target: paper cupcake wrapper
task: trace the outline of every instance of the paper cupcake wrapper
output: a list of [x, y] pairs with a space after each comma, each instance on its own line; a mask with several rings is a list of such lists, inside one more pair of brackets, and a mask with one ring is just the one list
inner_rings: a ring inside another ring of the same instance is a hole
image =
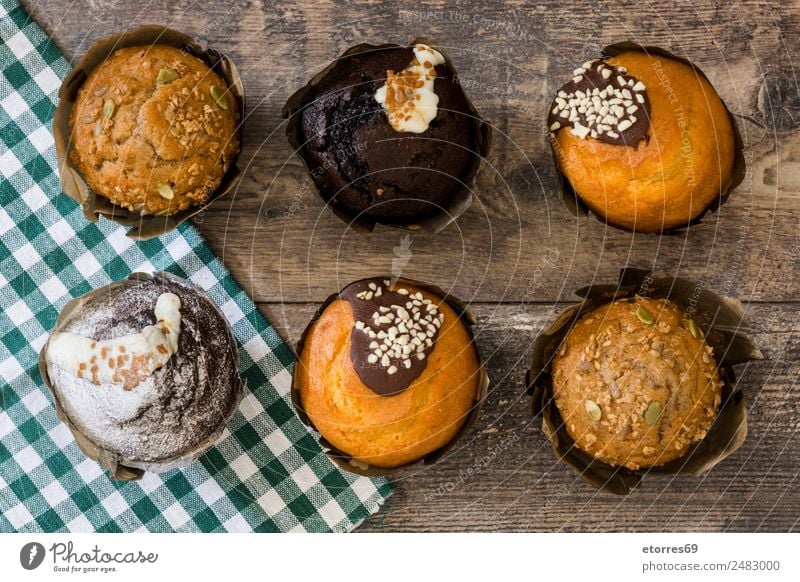
[[237, 165], [238, 153], [232, 161], [219, 186], [204, 203], [170, 215], [145, 215], [114, 204], [106, 198], [93, 192], [79, 171], [70, 161], [70, 115], [79, 90], [93, 69], [105, 60], [118, 49], [131, 46], [160, 44], [174, 46], [202, 60], [226, 81], [233, 96], [237, 99], [241, 118], [239, 129], [240, 139], [245, 113], [245, 97], [244, 86], [234, 63], [226, 56], [212, 49], [203, 49], [192, 37], [164, 26], [156, 25], [145, 25], [95, 41], [78, 64], [64, 80], [59, 90], [59, 103], [54, 113], [53, 130], [62, 191], [81, 204], [85, 217], [94, 223], [102, 216], [129, 229], [127, 235], [134, 239], [141, 240], [158, 236], [174, 229], [181, 223], [204, 210], [214, 202], [234, 190], [241, 178], [241, 173]]
[[[686, 225], [662, 231], [660, 234], [682, 234], [686, 228], [701, 223], [704, 216], [710, 211], [716, 211], [727, 201], [730, 194], [744, 179], [746, 172], [745, 158], [743, 153], [744, 147], [736, 119], [730, 111], [724, 101], [720, 98], [730, 120], [734, 135], [734, 162], [730, 182], [714, 201], [694, 219]], [[608, 45], [601, 50], [601, 57], [612, 57], [627, 51], [637, 51], [670, 59], [680, 62], [692, 68], [695, 72], [711, 84], [710, 80], [701, 69], [685, 58], [679, 57], [670, 52], [658, 47], [640, 45], [631, 41], [625, 41]], [[556, 172], [561, 184], [562, 195], [565, 205], [574, 216], [588, 216], [592, 211], [582, 200], [574, 189], [565, 175], [561, 172], [556, 153], [551, 141], [551, 153]], [[598, 220], [614, 228], [630, 232], [631, 229], [612, 223], [604, 217], [594, 214]], [[556, 101], [552, 101], [547, 111], [551, 111]]]
[[[339, 467], [349, 472], [368, 477], [395, 476], [417, 465], [432, 465], [441, 459], [471, 428], [477, 419], [488, 394], [489, 378], [483, 361], [478, 353], [479, 380], [474, 403], [463, 425], [454, 437], [445, 445], [412, 462], [393, 468], [371, 466], [338, 449], [320, 435], [319, 442], [328, 458]], [[298, 416], [305, 425], [319, 433], [312, 421], [302, 406], [297, 383], [298, 371], [301, 364], [300, 358], [307, 336], [313, 325], [329, 305], [339, 298], [340, 292], [331, 295], [320, 306], [303, 332], [295, 348], [295, 365], [291, 388], [291, 401]], [[473, 344], [474, 336], [472, 329], [476, 322], [474, 317], [464, 302], [445, 292], [439, 287], [411, 279], [399, 278], [398, 283], [417, 287], [440, 297], [457, 313], [466, 326]], [[388, 275], [384, 279], [392, 279]]]
[[[582, 478], [597, 489], [624, 496], [638, 485], [646, 474], [674, 475], [686, 473], [696, 475], [706, 472], [741, 446], [747, 436], [747, 412], [741, 387], [737, 384], [733, 369], [735, 365], [764, 357], [747, 333], [748, 327], [741, 303], [737, 300], [720, 296], [691, 281], [680, 278], [656, 278], [651, 271], [629, 268], [621, 271], [619, 285], [593, 285], [575, 291], [584, 300], [565, 309], [546, 331], [541, 333], [534, 342], [531, 367], [527, 377], [528, 392], [532, 397], [532, 412], [534, 416], [541, 415], [543, 430], [559, 459], [578, 470]], [[717, 417], [705, 437], [697, 443], [682, 457], [661, 466], [632, 470], [611, 465], [594, 458], [577, 447], [567, 431], [552, 395], [551, 361], [565, 336], [582, 315], [615, 300], [637, 296], [668, 299], [691, 316], [703, 332], [707, 343], [713, 348], [723, 382], [721, 406]]]
[[[159, 473], [186, 466], [196, 459], [219, 440], [226, 425], [238, 407], [243, 397], [246, 382], [237, 375], [236, 394], [231, 408], [211, 434], [188, 451], [176, 456], [149, 462], [130, 459], [115, 451], [106, 448], [94, 441], [77, 426], [69, 417], [49, 376], [45, 356], [49, 342], [49, 338], [40, 351], [38, 361], [39, 371], [54, 400], [57, 417], [68, 426], [80, 448], [86, 456], [96, 461], [106, 470], [114, 480], [136, 480], [141, 478], [145, 471]], [[55, 326], [50, 335], [58, 332], [74, 311], [81, 311], [88, 297], [97, 292], [102, 292], [111, 287], [131, 285], [133, 281], [145, 280], [174, 282], [189, 288], [207, 300], [225, 323], [225, 327], [231, 347], [237, 345], [231, 328], [222, 312], [201, 288], [170, 273], [162, 272], [151, 274], [135, 272], [125, 279], [95, 290], [67, 302], [60, 313]], [[239, 351], [234, 347], [233, 352], [235, 367], [239, 369]]]
[[[356, 231], [366, 233], [372, 232], [377, 224], [413, 231], [435, 233], [442, 230], [457, 219], [471, 204], [473, 199], [472, 188], [482, 160], [488, 156], [492, 143], [492, 129], [482, 118], [468, 97], [465, 95], [474, 127], [478, 151], [472, 164], [463, 180], [464, 186], [448, 207], [431, 217], [407, 225], [389, 224], [355, 215], [338, 208], [330, 202], [314, 183], [320, 196], [329, 206], [332, 212]], [[301, 112], [306, 95], [330, 72], [334, 70], [342, 59], [361, 52], [376, 51], [402, 47], [396, 44], [373, 45], [362, 43], [347, 50], [339, 57], [316, 75], [302, 88], [293, 94], [287, 101], [283, 109], [283, 117], [288, 119], [286, 133], [289, 143], [302, 160], [310, 175], [312, 169], [310, 162], [305, 155], [305, 141], [297, 113]], [[457, 72], [446, 51], [425, 37], [416, 37], [409, 46], [421, 43], [431, 46], [441, 53], [456, 79]]]

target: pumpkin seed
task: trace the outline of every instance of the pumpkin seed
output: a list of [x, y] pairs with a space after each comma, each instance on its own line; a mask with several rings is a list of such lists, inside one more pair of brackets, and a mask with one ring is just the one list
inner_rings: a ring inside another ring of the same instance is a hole
[[597, 421], [601, 419], [602, 413], [600, 407], [592, 400], [585, 400], [585, 407], [587, 414], [593, 421]]
[[164, 84], [169, 84], [181, 77], [174, 69], [167, 67], [160, 69], [157, 77], [157, 81]]
[[694, 320], [689, 320], [688, 324], [688, 328], [692, 336], [696, 339], [700, 338], [701, 334], [700, 330], [698, 326]]
[[157, 183], [157, 190], [160, 196], [161, 196], [165, 199], [169, 200], [173, 199], [174, 195], [173, 190], [168, 184], [162, 183]]
[[662, 406], [660, 402], [656, 401], [652, 401], [648, 406], [645, 412], [644, 416], [645, 422], [649, 425], [653, 425], [657, 422], [660, 417], [662, 410]]
[[642, 306], [638, 306], [636, 313], [638, 319], [647, 325], [652, 325], [654, 322], [654, 318], [652, 314], [648, 310]]
[[223, 90], [217, 85], [213, 85], [210, 90], [210, 94], [220, 108], [227, 110], [229, 109], [229, 104], [228, 99]]
[[102, 111], [102, 117], [109, 119], [113, 116], [116, 106], [114, 100], [109, 98], [104, 100]]

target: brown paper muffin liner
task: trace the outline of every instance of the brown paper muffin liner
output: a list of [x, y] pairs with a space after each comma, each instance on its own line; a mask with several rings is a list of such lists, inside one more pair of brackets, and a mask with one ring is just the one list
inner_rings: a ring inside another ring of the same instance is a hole
[[[462, 427], [449, 443], [415, 461], [393, 468], [371, 466], [339, 450], [320, 435], [319, 442], [328, 458], [339, 467], [349, 472], [368, 477], [395, 476], [416, 465], [432, 465], [441, 459], [454, 445], [457, 441], [467, 434], [477, 419], [488, 394], [489, 379], [484, 362], [478, 353], [480, 377], [474, 403]], [[305, 425], [319, 433], [302, 406], [297, 381], [300, 359], [307, 336], [313, 325], [329, 305], [340, 297], [338, 292], [328, 297], [317, 310], [295, 346], [295, 365], [291, 388], [291, 401], [298, 416]], [[472, 329], [476, 322], [474, 317], [464, 302], [445, 292], [439, 287], [411, 279], [399, 278], [398, 283], [417, 287], [440, 297], [457, 313], [468, 329], [470, 338], [474, 343], [474, 335]], [[379, 278], [392, 279], [388, 276], [368, 278]]]
[[[709, 470], [740, 447], [747, 436], [747, 412], [742, 391], [733, 372], [734, 365], [764, 358], [748, 334], [748, 326], [741, 303], [737, 300], [720, 296], [689, 280], [670, 277], [656, 278], [651, 271], [628, 268], [621, 270], [619, 285], [593, 285], [575, 291], [584, 300], [565, 309], [548, 328], [534, 342], [531, 369], [527, 375], [528, 392], [532, 397], [532, 412], [534, 416], [541, 415], [543, 430], [559, 459], [575, 468], [584, 480], [597, 489], [620, 495], [628, 495], [647, 474], [675, 475], [684, 473], [699, 475]], [[637, 296], [668, 299], [693, 317], [705, 336], [705, 340], [713, 349], [723, 383], [722, 402], [717, 417], [705, 437], [697, 443], [682, 457], [661, 466], [632, 470], [611, 465], [594, 458], [577, 447], [569, 435], [552, 395], [551, 361], [565, 336], [582, 315], [615, 300]]]
[[[159, 473], [186, 466], [195, 460], [219, 439], [227, 423], [238, 408], [244, 394], [246, 382], [237, 375], [236, 396], [230, 410], [225, 417], [220, 419], [218, 427], [206, 438], [190, 450], [174, 457], [152, 462], [139, 461], [126, 458], [121, 454], [103, 447], [95, 442], [78, 427], [72, 421], [66, 413], [48, 373], [45, 355], [49, 342], [49, 338], [39, 352], [38, 364], [40, 373], [53, 398], [58, 418], [68, 426], [82, 452], [88, 457], [96, 461], [110, 474], [110, 478], [116, 480], [139, 480], [146, 471]], [[190, 288], [203, 297], [215, 308], [226, 325], [226, 330], [229, 337], [229, 345], [233, 347], [235, 366], [239, 370], [239, 356], [235, 337], [223, 313], [201, 288], [170, 273], [162, 272], [151, 274], [135, 272], [125, 279], [95, 290], [67, 302], [61, 311], [55, 326], [50, 335], [57, 333], [73, 312], [81, 310], [91, 294], [116, 286], [129, 286], [134, 281], [147, 280], [160, 281], [173, 281]]]
[[164, 26], [156, 25], [145, 25], [106, 37], [95, 42], [78, 64], [64, 80], [59, 90], [59, 102], [54, 114], [53, 129], [62, 191], [81, 204], [85, 217], [94, 223], [102, 216], [129, 229], [127, 235], [133, 239], [142, 240], [161, 235], [174, 229], [185, 220], [203, 211], [215, 201], [233, 191], [241, 178], [241, 173], [237, 165], [238, 153], [232, 161], [219, 186], [204, 203], [170, 215], [144, 215], [114, 204], [104, 197], [94, 193], [70, 160], [70, 115], [79, 90], [93, 69], [105, 60], [118, 49], [131, 46], [160, 44], [174, 46], [202, 60], [225, 80], [238, 103], [241, 119], [239, 130], [241, 139], [245, 108], [245, 97], [244, 86], [235, 65], [228, 57], [212, 49], [204, 50], [192, 37]]
[[[728, 114], [734, 132], [734, 163], [732, 171], [730, 185], [699, 215], [685, 226], [664, 230], [659, 234], [682, 234], [688, 227], [701, 223], [704, 216], [710, 211], [715, 211], [727, 201], [730, 194], [744, 179], [746, 172], [746, 165], [743, 152], [744, 147], [736, 119], [722, 99], [720, 99]], [[692, 68], [696, 74], [700, 75], [711, 84], [708, 78], [701, 69], [685, 58], [679, 57], [670, 52], [656, 46], [643, 46], [631, 41], [623, 41], [604, 47], [601, 52], [601, 57], [612, 57], [626, 51], [637, 51], [670, 59], [680, 62]], [[564, 202], [569, 211], [575, 216], [584, 217], [593, 212], [581, 199], [575, 191], [566, 176], [561, 172], [552, 140], [550, 138], [551, 153], [556, 172], [559, 178]], [[595, 214], [596, 219], [614, 228], [625, 231], [631, 231], [631, 229], [612, 223], [604, 217]], [[554, 101], [548, 107], [548, 112], [552, 109]]]
[[[334, 214], [350, 225], [354, 230], [365, 233], [372, 232], [377, 224], [414, 231], [434, 233], [439, 232], [453, 222], [471, 205], [473, 197], [472, 188], [482, 159], [487, 157], [491, 149], [492, 141], [492, 130], [490, 125], [484, 121], [469, 98], [465, 95], [473, 122], [478, 149], [473, 162], [463, 181], [464, 185], [448, 208], [429, 218], [410, 224], [403, 225], [382, 223], [351, 214], [334, 206], [314, 184], [320, 196], [326, 203]], [[286, 133], [290, 145], [301, 158], [310, 175], [312, 168], [304, 153], [305, 142], [297, 113], [302, 110], [304, 101], [307, 95], [327, 74], [335, 69], [341, 60], [356, 53], [401, 47], [395, 44], [374, 45], [362, 43], [347, 50], [339, 57], [316, 75], [302, 88], [293, 94], [287, 101], [283, 109], [283, 117], [288, 119]], [[447, 64], [457, 78], [457, 71], [446, 52], [426, 37], [417, 37], [411, 42], [410, 46], [420, 43], [430, 46], [442, 54]]]

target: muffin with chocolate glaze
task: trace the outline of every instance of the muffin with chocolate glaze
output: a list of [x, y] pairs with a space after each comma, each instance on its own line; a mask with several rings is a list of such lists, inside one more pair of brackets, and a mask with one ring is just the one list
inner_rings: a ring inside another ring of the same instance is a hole
[[732, 182], [736, 152], [734, 128], [727, 109], [707, 79], [697, 70], [686, 63], [658, 54], [630, 50], [586, 63], [573, 73], [574, 77], [559, 90], [550, 108], [548, 122], [557, 166], [579, 198], [595, 213], [613, 225], [640, 232], [659, 232], [688, 225], [727, 192]]
[[329, 303], [307, 331], [298, 363], [295, 367], [294, 389], [299, 397], [299, 405], [315, 427], [332, 446], [361, 463], [383, 468], [393, 468], [413, 462], [446, 445], [458, 434], [480, 397], [482, 369], [470, 329], [451, 305], [440, 296], [402, 280], [368, 279], [351, 284]]
[[71, 161], [83, 176], [93, 192], [126, 209], [146, 215], [170, 215], [206, 202], [217, 188], [239, 152], [239, 104], [223, 79], [202, 60], [173, 46], [159, 44], [120, 48], [92, 70], [80, 89], [70, 116], [71, 138]]
[[716, 418], [721, 399], [722, 382], [712, 351], [696, 323], [668, 300], [637, 297], [606, 304], [584, 315], [567, 334], [553, 360], [552, 369], [553, 396], [568, 433], [578, 447], [598, 459], [612, 465], [635, 469], [662, 465], [686, 455], [692, 445], [702, 440]]
[[228, 324], [221, 312], [199, 289], [173, 276], [135, 274], [132, 278], [100, 288], [72, 301], [66, 306], [41, 354], [44, 376], [67, 423], [80, 437], [78, 443], [92, 442], [101, 462], [113, 473], [117, 464], [151, 470], [185, 464], [214, 442], [241, 399], [243, 386], [238, 374], [238, 351]]
[[386, 45], [360, 45], [351, 49], [288, 100], [283, 114], [290, 118], [286, 134], [305, 162], [322, 197], [340, 214], [362, 222], [409, 226], [442, 214], [457, 215], [469, 202], [467, 187], [488, 147], [489, 131], [469, 102], [450, 63], [441, 52], [420, 41], [412, 46]]

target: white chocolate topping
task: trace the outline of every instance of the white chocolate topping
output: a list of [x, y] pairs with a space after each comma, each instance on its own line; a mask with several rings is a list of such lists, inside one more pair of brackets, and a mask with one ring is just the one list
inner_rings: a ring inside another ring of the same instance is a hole
[[382, 105], [393, 128], [399, 132], [422, 133], [427, 130], [431, 121], [436, 117], [439, 99], [434, 90], [434, 81], [436, 77], [435, 67], [445, 63], [445, 59], [438, 51], [424, 44], [417, 44], [414, 48], [415, 57], [407, 68], [397, 73], [387, 70], [387, 82], [376, 91], [375, 100]]
[[53, 364], [77, 377], [86, 379], [97, 385], [108, 383], [122, 384], [126, 390], [131, 390], [155, 371], [165, 365], [172, 355], [177, 351], [181, 320], [180, 308], [182, 303], [176, 294], [164, 293], [158, 297], [155, 308], [157, 323], [143, 328], [140, 332], [106, 340], [95, 340], [70, 332], [55, 333], [49, 340], [46, 356], [48, 363]]

